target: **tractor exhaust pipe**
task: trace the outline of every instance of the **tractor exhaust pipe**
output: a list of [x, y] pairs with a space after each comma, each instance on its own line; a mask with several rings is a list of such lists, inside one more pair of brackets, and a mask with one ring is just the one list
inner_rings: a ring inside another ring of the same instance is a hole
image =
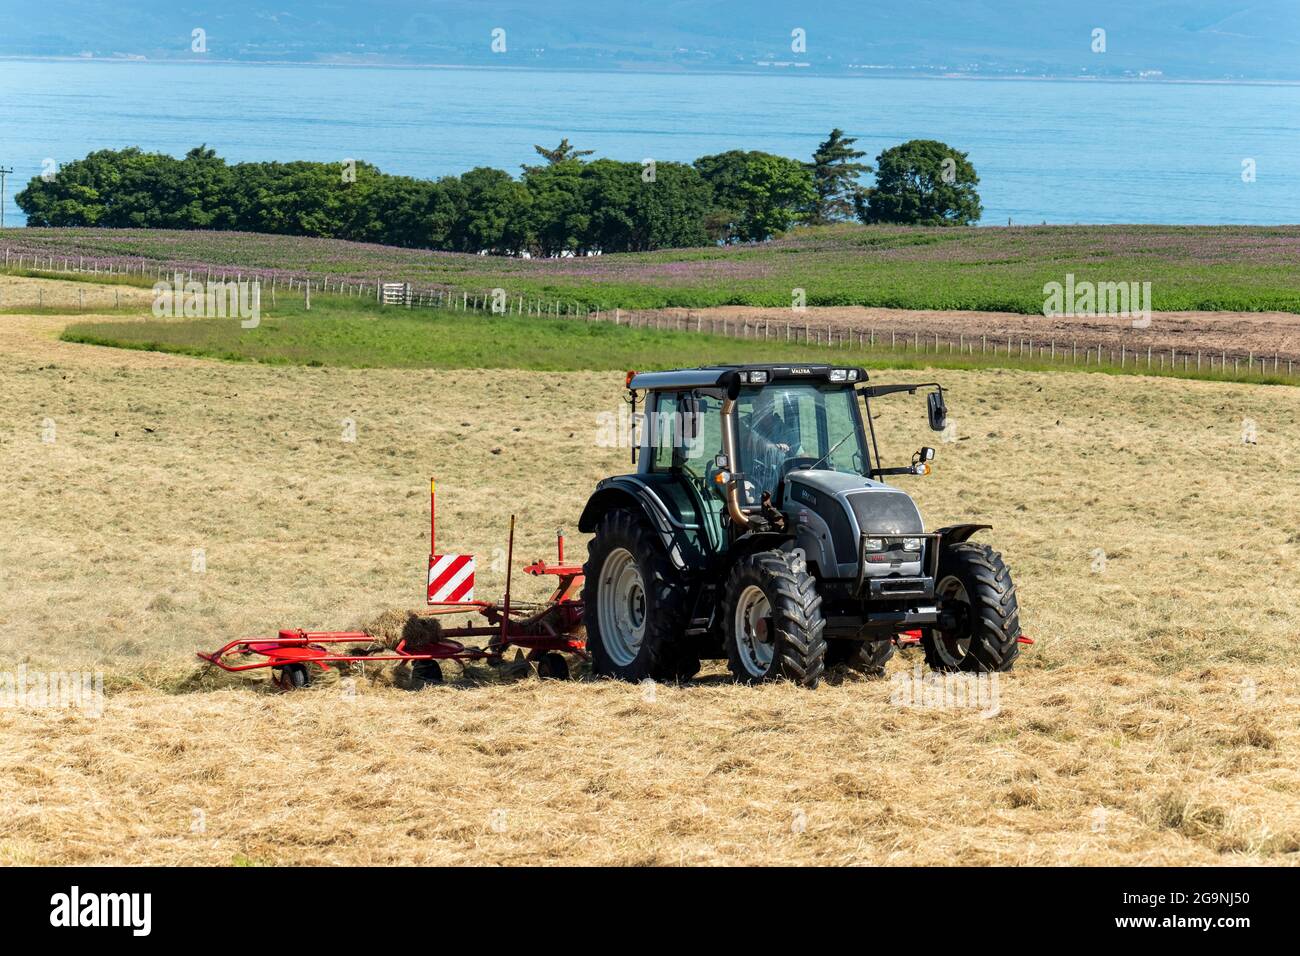
[[739, 501], [740, 476], [735, 471], [738, 461], [734, 411], [735, 400], [729, 396], [724, 401], [722, 408], [722, 417], [723, 421], [722, 436], [723, 452], [727, 460], [727, 465], [733, 474], [727, 485], [725, 496], [727, 511], [732, 521], [743, 531], [749, 529], [751, 521], [742, 508]]

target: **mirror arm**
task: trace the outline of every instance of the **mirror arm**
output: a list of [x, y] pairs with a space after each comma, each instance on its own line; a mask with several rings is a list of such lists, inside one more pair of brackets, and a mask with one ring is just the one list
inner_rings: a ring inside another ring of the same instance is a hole
[[857, 391], [867, 397], [872, 398], [903, 392], [914, 394], [921, 388], [937, 388], [941, 393], [945, 389], [937, 382], [928, 382], [926, 383], [909, 383], [886, 385], [871, 385], [858, 387]]

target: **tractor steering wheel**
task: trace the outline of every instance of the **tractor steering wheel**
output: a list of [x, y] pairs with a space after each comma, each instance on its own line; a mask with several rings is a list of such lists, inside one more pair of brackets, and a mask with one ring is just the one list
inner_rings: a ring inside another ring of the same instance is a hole
[[819, 459], [810, 457], [798, 457], [787, 459], [784, 469], [785, 474], [795, 470], [810, 470], [818, 463]]

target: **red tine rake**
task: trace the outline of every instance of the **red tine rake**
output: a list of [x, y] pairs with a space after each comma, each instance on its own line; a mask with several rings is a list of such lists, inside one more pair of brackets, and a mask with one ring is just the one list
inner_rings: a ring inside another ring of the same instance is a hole
[[[374, 638], [362, 631], [309, 631], [301, 629], [281, 629], [275, 638], [244, 638], [231, 641], [213, 653], [197, 652], [199, 658], [232, 673], [272, 667], [277, 684], [286, 689], [305, 685], [309, 680], [308, 663], [328, 668], [329, 664], [374, 661], [410, 662], [420, 680], [433, 682], [441, 679], [441, 660], [500, 662], [511, 647], [527, 652], [527, 660], [536, 664], [542, 677], [568, 677], [568, 666], [561, 654], [566, 653], [588, 658], [582, 629], [583, 605], [580, 598], [583, 566], [565, 563], [563, 532], [557, 532], [557, 563], [538, 561], [523, 569], [532, 576], [552, 575], [558, 578], [554, 592], [545, 602], [512, 604], [511, 594], [515, 517], [510, 518], [505, 595], [501, 603], [472, 600], [474, 562], [470, 557], [437, 555], [434, 536], [435, 486], [430, 480], [430, 572], [427, 593], [428, 610], [420, 617], [442, 617], [468, 612], [484, 619], [484, 623], [441, 628], [435, 639], [409, 649], [405, 638], [388, 653], [358, 653], [356, 647], [340, 651], [337, 645], [375, 644]], [[465, 595], [471, 599], [436, 600], [450, 586], [452, 595]], [[485, 647], [462, 643], [465, 638], [488, 638]]]

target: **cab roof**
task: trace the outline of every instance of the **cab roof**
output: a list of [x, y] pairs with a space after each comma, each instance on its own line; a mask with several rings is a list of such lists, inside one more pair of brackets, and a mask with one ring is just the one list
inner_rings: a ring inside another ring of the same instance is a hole
[[810, 364], [759, 364], [742, 365], [717, 365], [675, 370], [639, 373], [629, 372], [628, 388], [634, 390], [674, 390], [700, 388], [729, 387], [742, 381], [741, 372], [767, 371], [767, 383], [796, 380], [829, 381], [831, 370], [844, 370], [856, 372], [856, 377], [844, 384], [855, 385], [867, 381], [867, 371], [862, 367], [847, 365]]

